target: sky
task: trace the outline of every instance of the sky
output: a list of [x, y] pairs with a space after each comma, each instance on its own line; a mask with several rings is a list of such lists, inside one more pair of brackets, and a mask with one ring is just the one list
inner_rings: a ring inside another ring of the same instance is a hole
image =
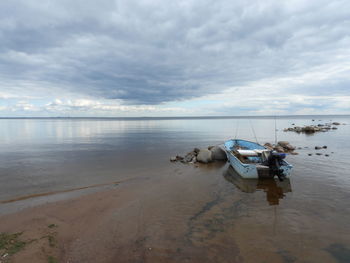
[[307, 114], [350, 114], [350, 1], [298, 0], [279, 1], [265, 0], [218, 0], [214, 1], [202, 0], [169, 1], [159, 0], [101, 0], [97, 1], [81, 0], [0, 0], [0, 117], [36, 116], [41, 117], [89, 117], [185, 116], [272, 115]]

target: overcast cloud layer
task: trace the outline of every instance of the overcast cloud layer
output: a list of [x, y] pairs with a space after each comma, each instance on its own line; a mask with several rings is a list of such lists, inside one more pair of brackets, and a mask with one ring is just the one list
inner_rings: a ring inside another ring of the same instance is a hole
[[67, 1], [1, 0], [0, 5], [0, 116], [141, 116], [205, 115], [304, 114], [321, 113], [325, 114], [350, 113], [350, 1], [304, 1], [237, 1], [225, 0], [217, 1], [195, 0], [178, 1], [136, 0], [114, 1], [110, 0], [88, 1]]

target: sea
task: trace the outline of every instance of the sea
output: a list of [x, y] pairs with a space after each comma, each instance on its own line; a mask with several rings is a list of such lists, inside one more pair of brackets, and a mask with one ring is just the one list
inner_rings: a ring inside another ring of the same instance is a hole
[[[114, 186], [115, 182], [146, 178], [154, 181], [153, 195], [157, 201], [157, 187], [163, 201], [158, 207], [172, 207], [172, 216], [164, 227], [176, 228], [176, 224], [169, 225], [175, 217], [178, 222], [186, 222], [187, 229], [177, 236], [177, 245], [190, 254], [188, 247], [192, 246], [194, 253], [206, 255], [215, 262], [254, 262], [254, 258], [259, 257], [260, 262], [350, 262], [350, 116], [321, 116], [213, 117], [171, 118], [0, 118], [0, 216], [35, 206], [102, 190]], [[275, 180], [242, 180], [226, 162], [204, 165], [172, 163], [170, 157], [185, 154], [193, 149], [223, 144], [227, 140], [234, 138], [245, 139], [263, 144], [267, 142], [288, 141], [296, 147], [297, 155], [287, 155], [287, 161], [293, 165], [291, 178], [282, 182]], [[288, 127], [329, 123], [340, 122], [333, 131], [308, 134], [283, 131]], [[316, 146], [327, 146], [326, 149], [315, 150]], [[169, 185], [163, 182], [169, 179], [175, 184]], [[241, 252], [232, 254], [232, 250]]]

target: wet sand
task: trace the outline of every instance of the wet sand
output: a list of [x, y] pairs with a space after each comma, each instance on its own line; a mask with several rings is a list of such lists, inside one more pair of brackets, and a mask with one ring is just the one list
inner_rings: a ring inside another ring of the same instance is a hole
[[[27, 209], [17, 213], [0, 217], [0, 232], [23, 232], [23, 240], [39, 239], [27, 245], [24, 250], [13, 256], [13, 262], [47, 262], [48, 255], [54, 256], [61, 262], [180, 262], [186, 261], [201, 262], [208, 260], [208, 255], [212, 258], [219, 257], [215, 252], [218, 248], [212, 247], [204, 254], [202, 248], [191, 245], [193, 236], [197, 232], [192, 224], [201, 213], [201, 207], [211, 200], [211, 196], [199, 190], [205, 181], [200, 180], [201, 173], [198, 168], [179, 166], [172, 173], [167, 176], [136, 180], [118, 184], [114, 189], [91, 194], [72, 199], [39, 206], [31, 209]], [[57, 246], [51, 248], [48, 241], [41, 238], [51, 233], [57, 236]], [[231, 239], [231, 245], [227, 244], [229, 255], [236, 256], [237, 252]], [[185, 173], [189, 168], [196, 177], [187, 177]], [[47, 227], [52, 224], [58, 225], [53, 230]], [[192, 198], [189, 200], [185, 199], [185, 195]], [[189, 178], [193, 182], [188, 182]]]
[[[285, 202], [289, 196], [283, 198], [283, 189], [279, 187], [257, 186], [257, 192], [253, 195], [248, 192], [241, 192], [225, 178], [230, 171], [226, 163], [217, 163], [197, 167], [188, 165], [174, 164], [163, 174], [147, 174], [150, 176], [119, 183], [108, 189], [34, 207], [0, 217], [0, 232], [23, 232], [20, 239], [28, 242], [24, 249], [14, 255], [7, 258], [8, 262], [47, 262], [50, 256], [61, 262], [347, 262], [342, 260], [348, 256], [345, 244], [349, 244], [349, 236], [344, 234], [343, 229], [334, 227], [332, 220], [317, 220], [318, 214], [313, 212], [309, 214], [290, 207], [271, 205], [269, 201]], [[328, 230], [323, 234], [324, 229]]]

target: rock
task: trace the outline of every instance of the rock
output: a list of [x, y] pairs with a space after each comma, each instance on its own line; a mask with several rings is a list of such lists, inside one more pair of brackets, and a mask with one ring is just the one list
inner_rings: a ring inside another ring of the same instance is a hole
[[227, 160], [227, 156], [225, 151], [220, 147], [219, 146], [215, 146], [210, 150], [212, 153], [212, 160], [225, 160], [223, 161]]
[[300, 150], [303, 148], [301, 147], [296, 148], [299, 150]]
[[322, 153], [316, 153], [316, 155], [322, 155]]
[[[297, 126], [297, 127], [294, 128], [294, 131], [298, 133], [302, 132], [302, 128]], [[293, 132], [293, 129], [292, 130]]]
[[210, 150], [215, 146], [208, 146], [208, 150]]
[[290, 124], [294, 126], [296, 124], [294, 123]]
[[183, 161], [186, 162], [191, 162], [192, 160], [195, 156], [195, 152], [189, 152], [191, 153], [187, 153], [186, 156], [185, 156]]
[[334, 122], [331, 124], [336, 125], [340, 125], [340, 123], [338, 122]]
[[316, 131], [315, 128], [316, 127], [310, 126], [304, 126], [306, 127], [302, 128], [302, 131], [306, 133], [314, 133]]
[[321, 148], [326, 149], [327, 149], [327, 146], [325, 145]]
[[270, 143], [265, 143], [264, 146], [265, 147], [269, 149], [269, 150], [273, 150], [273, 145]]
[[177, 161], [177, 157], [175, 156], [174, 156], [170, 158], [170, 161], [173, 162]]
[[312, 156], [312, 153], [309, 153], [308, 156]]
[[176, 157], [176, 161], [182, 161], [184, 158], [182, 156], [178, 155]]
[[333, 130], [339, 129], [336, 127], [332, 127]]
[[195, 157], [194, 157], [191, 162], [192, 163], [196, 163], [197, 162], [197, 158]]
[[195, 151], [196, 155], [199, 153], [200, 149], [198, 148], [194, 148], [193, 151], [194, 153]]
[[319, 150], [323, 148], [319, 146], [315, 146], [315, 150]]
[[325, 154], [326, 157], [329, 157], [329, 154]]
[[292, 146], [289, 142], [285, 141], [280, 141], [279, 140], [278, 145], [282, 147], [286, 150], [288, 151], [292, 151], [295, 150], [296, 147]]
[[278, 141], [280, 142], [276, 143], [284, 148], [286, 145], [291, 144], [287, 141]]
[[294, 155], [299, 155], [299, 153], [297, 152], [292, 152], [289, 154]]
[[284, 148], [289, 151], [293, 151], [297, 148], [296, 147], [291, 145], [292, 144], [289, 144], [284, 147]]
[[284, 152], [284, 148], [281, 146], [277, 145], [274, 149], [275, 150], [278, 152], [283, 153]]
[[312, 121], [315, 121], [313, 118]]
[[198, 162], [207, 163], [212, 161], [212, 152], [210, 150], [206, 149], [201, 149], [198, 154], [197, 156], [197, 160]]

